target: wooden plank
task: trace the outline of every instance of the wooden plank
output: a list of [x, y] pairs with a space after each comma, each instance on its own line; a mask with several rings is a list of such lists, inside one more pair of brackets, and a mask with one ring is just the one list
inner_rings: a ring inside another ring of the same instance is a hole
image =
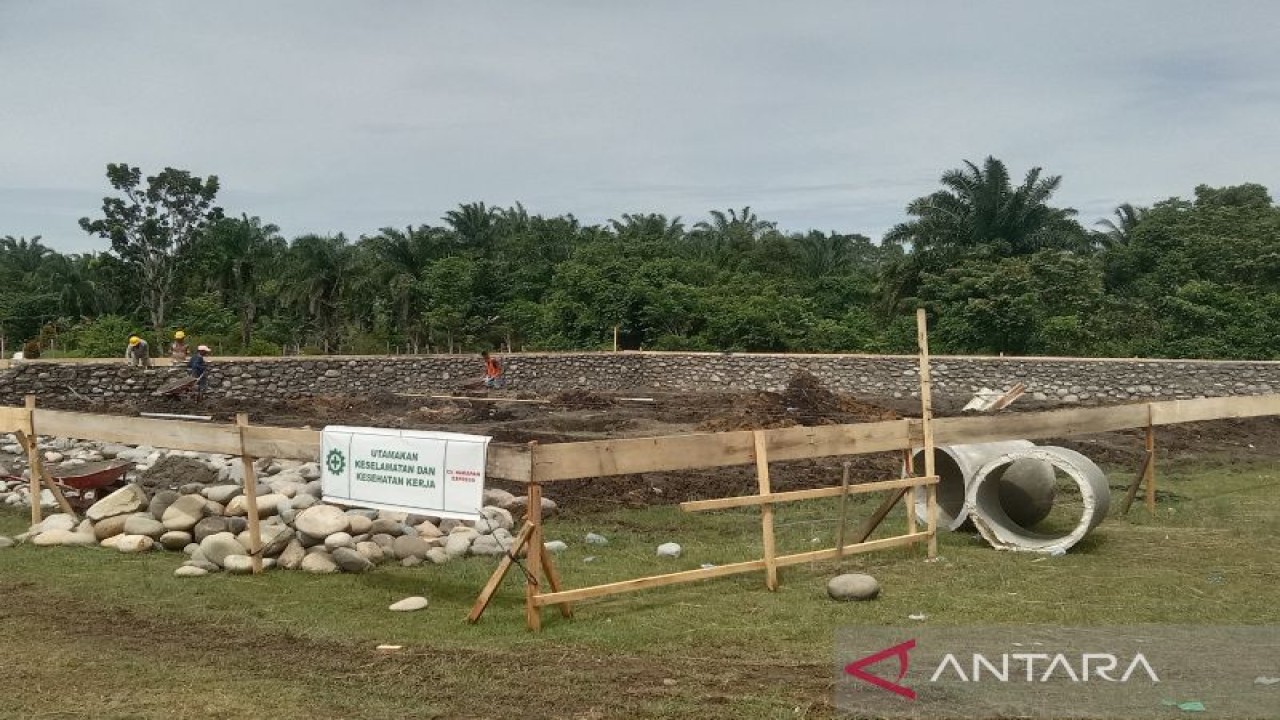
[[535, 481], [528, 485], [527, 519], [532, 527], [529, 543], [529, 550], [526, 557], [527, 564], [526, 591], [526, 622], [530, 630], [537, 631], [541, 630], [541, 614], [538, 599], [541, 594], [539, 584], [542, 573], [541, 560], [544, 547], [542, 535], [542, 521], [541, 486]]
[[[772, 493], [767, 496], [757, 495], [741, 496], [684, 502], [679, 505], [680, 509], [687, 512], [699, 512], [784, 502], [789, 502], [842, 496], [845, 491], [841, 486]], [[862, 494], [881, 491], [937, 484], [938, 478], [934, 477], [917, 477], [862, 483], [849, 485], [848, 494]]]
[[879, 550], [910, 545], [919, 542], [928, 540], [929, 535], [926, 531], [913, 534], [909, 534], [848, 545], [842, 549], [835, 548], [813, 551], [777, 557], [776, 561], [781, 566], [786, 566], [826, 560], [836, 560], [847, 554], [871, 552]]
[[534, 601], [540, 606], [564, 602], [573, 602], [615, 594], [713, 578], [761, 570], [766, 567], [763, 559], [639, 578], [595, 586], [539, 595]]
[[[539, 445], [532, 460], [541, 482], [648, 472], [671, 471], [750, 464], [754, 462], [754, 443], [752, 431], [724, 432]], [[883, 422], [833, 426], [784, 428], [764, 431], [770, 459], [774, 461], [898, 450], [909, 446], [910, 420], [896, 420]]]
[[[1161, 425], [1210, 420], [1275, 415], [1280, 414], [1280, 394], [1252, 396], [1232, 396], [1184, 400], [1179, 400], [1150, 403], [1150, 425]], [[1142, 425], [1147, 424], [1145, 417]]]
[[[918, 308], [916, 313], [919, 354], [920, 398], [922, 407], [921, 424], [924, 438], [925, 476], [935, 476], [935, 466], [934, 437], [932, 421], [932, 391], [927, 327], [927, 315], [924, 308]], [[931, 560], [937, 556], [937, 487], [931, 484], [926, 490], [927, 496], [927, 508], [928, 556]]]
[[774, 510], [770, 500], [771, 484], [768, 465], [769, 461], [764, 431], [754, 431], [753, 435], [755, 450], [758, 486], [758, 492], [765, 501], [761, 505], [762, 543], [766, 573], [766, 587], [772, 591], [776, 591], [778, 586], [777, 566], [774, 562], [776, 551], [774, 532]]
[[[878, 527], [893, 508], [908, 492], [908, 488], [903, 487], [890, 494], [873, 513], [859, 527], [852, 535], [854, 544], [865, 542]], [[908, 534], [913, 535], [917, 533], [913, 518], [909, 523], [910, 529]], [[906, 509], [909, 517], [914, 518], [914, 509], [908, 505]]]
[[248, 423], [248, 413], [237, 413], [235, 424], [241, 439], [241, 458], [243, 474], [243, 492], [246, 502], [248, 531], [250, 535], [249, 553], [254, 575], [263, 573], [261, 534], [257, 500], [257, 479], [254, 464], [254, 456], [244, 448], [244, 433]]
[[39, 453], [35, 418], [36, 396], [28, 394], [24, 399], [25, 429], [28, 441], [24, 444], [28, 454], [29, 480], [30, 517], [32, 527], [43, 521], [43, 514], [41, 506], [41, 491], [42, 479], [39, 471], [41, 459]]
[[[916, 490], [910, 490], [910, 496], [906, 504], [907, 533], [910, 534], [917, 532], [917, 520], [914, 506], [916, 495]], [[910, 477], [915, 475], [914, 460], [913, 458], [914, 454], [910, 448], [903, 451], [904, 459], [902, 469], [903, 477]], [[891, 509], [892, 505], [886, 509], [886, 513]], [[870, 533], [860, 539], [865, 540]]]
[[502, 556], [497, 567], [480, 593], [467, 618], [467, 622], [473, 624], [478, 622], [513, 563], [513, 557], [517, 557], [527, 544], [533, 527], [526, 521], [514, 540], [510, 551]]
[[528, 482], [531, 478], [533, 456], [529, 445], [518, 445], [490, 443], [487, 454], [486, 469], [486, 476], [498, 478], [519, 482]]
[[1097, 433], [1142, 427], [1148, 423], [1148, 411], [1145, 403], [1089, 408], [1078, 408], [1041, 412], [1016, 413], [994, 416], [938, 418], [932, 421], [934, 443], [944, 445], [989, 442], [1012, 439], [1035, 439]]
[[753, 439], [750, 430], [724, 433], [710, 433], [570, 443], [540, 444], [533, 449], [533, 468], [540, 482], [647, 472], [670, 471], [751, 463], [753, 459]]
[[43, 463], [43, 459], [40, 455], [33, 435], [29, 436], [24, 430], [19, 429], [12, 432], [21, 446], [28, 449], [29, 453], [31, 447], [36, 446], [35, 461], [33, 465], [29, 454], [29, 473], [38, 474], [43, 485], [51, 492], [62, 511], [78, 523], [80, 519], [60, 488]]
[[1144, 458], [1140, 468], [1127, 488], [1126, 494], [1121, 504], [1120, 513], [1123, 516], [1127, 514], [1147, 473], [1147, 469], [1152, 461], [1152, 453], [1147, 453]]
[[212, 425], [194, 422], [90, 414], [50, 410], [35, 410], [35, 421], [45, 435], [136, 445], [149, 445], [154, 447], [233, 455], [240, 455], [240, 437], [235, 427], [228, 425]]
[[27, 411], [21, 408], [4, 406], [0, 408], [0, 432], [10, 433], [25, 428], [27, 423]]
[[842, 469], [841, 492], [840, 496], [836, 542], [837, 549], [845, 547], [845, 534], [847, 518], [847, 509], [849, 493], [849, 484], [851, 465], [850, 461], [844, 461]]
[[260, 426], [251, 425], [242, 429], [244, 442], [242, 450], [253, 456], [306, 461], [317, 461], [321, 453], [322, 432], [317, 430]]
[[397, 396], [462, 401], [491, 402], [520, 403], [539, 404], [547, 404], [551, 401], [543, 399], [522, 399], [498, 397], [482, 397], [428, 394], [420, 393], [392, 393]]
[[[544, 543], [541, 549], [541, 561], [549, 585], [552, 592], [559, 592], [563, 589], [560, 576], [550, 552]], [[559, 604], [562, 617], [568, 619], [573, 617], [572, 607], [570, 603], [563, 602]]]
[[1154, 428], [1150, 423], [1146, 429], [1144, 446], [1148, 460], [1144, 474], [1145, 490], [1145, 503], [1149, 514], [1155, 514], [1156, 489], [1155, 468], [1156, 461], [1155, 452], [1155, 439]]
[[[762, 559], [640, 578], [554, 593], [547, 593], [536, 596], [535, 602], [539, 607], [562, 602], [572, 602], [628, 592], [708, 579], [764, 569], [766, 562]], [[919, 533], [848, 545], [843, 549], [845, 553], [860, 553], [908, 545], [928, 539], [926, 533]], [[837, 559], [842, 555], [839, 548], [821, 550], [776, 557], [778, 566], [786, 566], [831, 559]]]
[[207, 415], [179, 414], [171, 413], [146, 412], [139, 412], [140, 417], [184, 420], [203, 421], [211, 421], [214, 417]]

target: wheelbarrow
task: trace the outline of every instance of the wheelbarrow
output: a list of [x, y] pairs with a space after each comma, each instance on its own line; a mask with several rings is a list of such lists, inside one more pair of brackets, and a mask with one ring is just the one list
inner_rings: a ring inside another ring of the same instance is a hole
[[194, 395], [199, 400], [198, 382], [199, 378], [194, 376], [187, 376], [170, 381], [153, 392], [152, 395], [158, 397], [182, 398], [183, 396]]
[[[73, 467], [46, 467], [45, 472], [61, 490], [74, 510], [81, 512], [114, 490], [124, 486], [127, 472], [135, 466], [134, 462], [117, 460], [91, 463]], [[14, 476], [5, 476], [11, 480], [21, 480], [22, 478]]]

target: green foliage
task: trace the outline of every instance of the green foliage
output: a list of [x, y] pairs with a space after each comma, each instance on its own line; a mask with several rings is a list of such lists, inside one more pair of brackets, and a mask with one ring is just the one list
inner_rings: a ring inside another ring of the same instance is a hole
[[138, 325], [134, 320], [116, 315], [104, 315], [90, 321], [83, 322], [71, 331], [69, 347], [80, 356], [106, 358], [123, 357], [128, 338], [133, 334], [138, 332]]
[[61, 256], [35, 238], [0, 238], [0, 331], [10, 346], [36, 337], [47, 324], [70, 329], [66, 352], [115, 356], [147, 317], [158, 333], [148, 338], [159, 355], [177, 325], [222, 354], [468, 352], [486, 348], [569, 350], [611, 348], [615, 330], [622, 349], [915, 353], [915, 307], [930, 309], [935, 352], [1073, 355], [1280, 358], [1280, 212], [1263, 186], [1195, 187], [1192, 200], [1171, 198], [1142, 207], [1124, 203], [1088, 232], [1053, 199], [1063, 180], [1033, 168], [1017, 183], [1002, 161], [990, 157], [941, 174], [939, 188], [906, 204], [907, 218], [878, 243], [853, 232], [786, 232], [745, 206], [687, 220], [656, 213], [627, 213], [600, 225], [586, 225], [572, 215], [541, 216], [523, 208], [467, 203], [447, 212], [439, 222], [390, 227], [352, 241], [343, 235], [309, 234], [286, 241], [274, 225], [246, 214], [226, 218], [213, 204], [219, 181], [171, 168], [145, 180], [137, 167], [110, 165], [107, 176], [118, 197], [104, 199], [101, 218], [82, 221], [83, 229], [112, 241], [112, 253]]

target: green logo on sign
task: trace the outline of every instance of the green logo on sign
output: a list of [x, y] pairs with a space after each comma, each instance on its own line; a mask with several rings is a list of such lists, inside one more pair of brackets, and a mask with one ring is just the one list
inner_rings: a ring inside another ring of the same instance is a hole
[[346, 464], [345, 455], [341, 450], [335, 448], [329, 451], [326, 458], [326, 466], [330, 473], [337, 475], [343, 473]]

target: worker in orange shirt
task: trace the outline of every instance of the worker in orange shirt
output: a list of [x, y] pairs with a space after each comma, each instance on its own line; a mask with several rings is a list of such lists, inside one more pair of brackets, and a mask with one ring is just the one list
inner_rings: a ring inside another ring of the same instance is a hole
[[485, 364], [485, 373], [483, 381], [483, 387], [490, 389], [501, 389], [505, 384], [505, 377], [503, 368], [500, 362], [486, 350], [480, 354]]

